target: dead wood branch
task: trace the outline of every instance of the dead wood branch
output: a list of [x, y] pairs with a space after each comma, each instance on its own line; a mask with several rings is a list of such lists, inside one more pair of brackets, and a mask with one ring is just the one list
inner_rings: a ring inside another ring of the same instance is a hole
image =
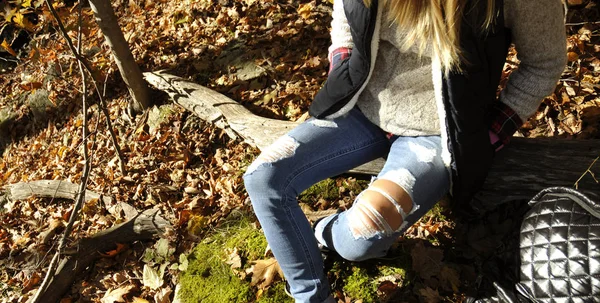
[[[12, 201], [26, 199], [32, 196], [41, 197], [58, 198], [75, 200], [79, 189], [79, 185], [67, 181], [57, 180], [37, 180], [39, 181], [24, 182], [7, 185], [3, 188], [6, 190], [6, 197]], [[90, 190], [86, 190], [85, 195], [85, 201], [88, 202], [94, 199], [101, 199], [106, 204], [113, 204], [113, 199], [108, 196], [103, 196]]]
[[[86, 188], [88, 183], [91, 166], [89, 159], [88, 144], [88, 133], [87, 104], [86, 100], [87, 92], [87, 79], [83, 67], [83, 60], [79, 59], [78, 66], [81, 74], [83, 87], [82, 92], [82, 103], [83, 121], [82, 130], [84, 167], [82, 173], [81, 182], [76, 194], [75, 204], [66, 227], [59, 241], [57, 249], [49, 265], [44, 279], [35, 295], [31, 301], [37, 303], [44, 299], [43, 292], [49, 284], [59, 264], [61, 255], [66, 244], [70, 236], [73, 227], [85, 199]], [[81, 54], [81, 41], [82, 33], [81, 29], [82, 11], [82, 6], [80, 3], [79, 8], [79, 21], [78, 48], [76, 51], [70, 41], [69, 44], [74, 54]], [[70, 38], [62, 26], [61, 22], [49, 1], [45, 0], [51, 10], [52, 10], [57, 21], [61, 24], [60, 28], [63, 32], [64, 38], [70, 40]]]
[[124, 223], [98, 233], [91, 237], [82, 239], [76, 244], [65, 250], [56, 272], [50, 279], [48, 286], [44, 289], [40, 291], [40, 297], [43, 302], [58, 302], [69, 289], [75, 280], [84, 270], [90, 266], [92, 262], [117, 247], [117, 243], [122, 244], [127, 244], [135, 241], [148, 240], [161, 236], [165, 231], [171, 227], [168, 221], [161, 217], [156, 209], [150, 209], [136, 215], [136, 216]]
[[150, 84], [167, 93], [178, 104], [196, 115], [205, 121], [213, 123], [226, 131], [233, 138], [239, 137], [251, 145], [263, 149], [272, 143], [274, 139], [286, 133], [298, 124], [297, 123], [277, 120], [260, 117], [255, 115], [235, 101], [217, 92], [191, 82], [185, 81], [178, 77], [162, 72], [144, 73], [145, 78]]
[[75, 57], [83, 66], [83, 67], [90, 76], [96, 92], [96, 94], [99, 99], [99, 106], [103, 113], [106, 119], [107, 127], [109, 131], [114, 148], [119, 159], [121, 173], [125, 176], [126, 170], [122, 155], [112, 124], [109, 112], [108, 111], [102, 94], [98, 86], [99, 82], [95, 77], [91, 66], [85, 57], [81, 56], [80, 52], [76, 49], [61, 20], [58, 14], [50, 2], [50, 0], [44, 0], [58, 25], [59, 30], [66, 41], [72, 53]]
[[[511, 146], [499, 152], [484, 186], [475, 198], [488, 206], [516, 199], [530, 199], [541, 189], [551, 186], [573, 186], [583, 172], [587, 171], [591, 162], [596, 158], [600, 149], [600, 140], [571, 140], [550, 138], [536, 139], [514, 138]], [[173, 101], [206, 121], [213, 122], [219, 127], [233, 132], [251, 145], [263, 149], [294, 127], [297, 123], [268, 119], [255, 115], [236, 102], [223, 95], [202, 86], [163, 72], [145, 73], [146, 80], [152, 85], [169, 94]], [[379, 159], [349, 171], [353, 173], [376, 175], [381, 169], [385, 160]], [[600, 187], [592, 177], [579, 179], [579, 188], [600, 193]]]

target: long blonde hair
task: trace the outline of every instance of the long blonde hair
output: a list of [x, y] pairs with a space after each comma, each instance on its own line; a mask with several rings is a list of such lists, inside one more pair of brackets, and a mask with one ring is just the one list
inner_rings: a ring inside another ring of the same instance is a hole
[[[461, 19], [465, 10], [467, 0], [384, 0], [388, 14], [393, 20], [406, 34], [404, 38], [404, 50], [416, 45], [422, 54], [431, 42], [433, 53], [439, 60], [444, 71], [459, 70], [462, 57], [460, 46], [460, 35]], [[482, 0], [487, 2], [486, 15], [481, 25], [482, 30], [490, 28], [495, 19], [495, 0]], [[363, 0], [366, 6], [370, 6], [372, 0]]]

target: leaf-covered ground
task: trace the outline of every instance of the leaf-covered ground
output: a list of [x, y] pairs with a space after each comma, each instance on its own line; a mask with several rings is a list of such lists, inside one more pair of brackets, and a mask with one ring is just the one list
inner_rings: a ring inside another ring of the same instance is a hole
[[[83, 9], [83, 52], [93, 65], [109, 103], [109, 109], [127, 167], [127, 174], [122, 173], [103, 118], [95, 104], [88, 113], [93, 167], [88, 188], [143, 210], [157, 206], [175, 228], [162, 240], [150, 243], [135, 243], [128, 247], [117, 245], [78, 279], [63, 302], [172, 302], [176, 285], [196, 269], [200, 277], [209, 277], [204, 263], [198, 263], [208, 252], [212, 266], [225, 265], [239, 292], [247, 291], [243, 300], [280, 302], [282, 287], [275, 270], [269, 270], [270, 256], [262, 250], [262, 242], [255, 237], [260, 227], [252, 216], [240, 176], [259, 152], [240, 141], [231, 140], [224, 132], [169, 103], [165, 96], [155, 91], [153, 97], [159, 106], [132, 121], [127, 115], [128, 95], [89, 9]], [[164, 69], [226, 94], [260, 115], [287, 120], [305, 120], [308, 104], [326, 77], [331, 2], [324, 0], [153, 0], [112, 1], [121, 26], [138, 64], [146, 71]], [[81, 154], [81, 79], [75, 62], [42, 0], [17, 0], [0, 3], [0, 44], [0, 153], [0, 186], [41, 179], [57, 179], [79, 183], [83, 166]], [[351, 264], [332, 257], [328, 263], [328, 275], [339, 302], [459, 302], [467, 296], [486, 291], [489, 285], [480, 273], [497, 273], [503, 257], [522, 208], [516, 203], [468, 222], [455, 218], [443, 202], [408, 231], [386, 259]], [[553, 95], [544, 100], [538, 113], [521, 129], [520, 136], [556, 136], [580, 139], [600, 138], [600, 22], [599, 8], [593, 1], [574, 1], [568, 16], [568, 63]], [[26, 302], [35, 292], [74, 204], [70, 200], [32, 198], [22, 201], [0, 201], [0, 296], [3, 302]], [[313, 210], [348, 208], [366, 181], [344, 176], [322, 182], [299, 198]], [[124, 221], [124, 214], [114, 206], [93, 201], [85, 205], [71, 238], [73, 242]], [[77, 36], [77, 7], [71, 0], [54, 4], [73, 39]], [[239, 229], [236, 244], [223, 238], [231, 221], [241, 217], [248, 223]], [[506, 66], [507, 76], [515, 65]]]

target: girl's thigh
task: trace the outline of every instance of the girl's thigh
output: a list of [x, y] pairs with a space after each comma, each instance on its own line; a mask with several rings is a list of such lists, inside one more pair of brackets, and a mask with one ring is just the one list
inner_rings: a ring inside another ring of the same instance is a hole
[[301, 124], [279, 139], [263, 151], [260, 155], [250, 166], [244, 176], [246, 183], [257, 177], [263, 185], [279, 190], [286, 190], [293, 189], [297, 195], [313, 184], [326, 178], [340, 174], [355, 167], [385, 155], [389, 150], [390, 144], [383, 131], [366, 119], [360, 111], [354, 109], [344, 116], [333, 120], [326, 120], [310, 119]]

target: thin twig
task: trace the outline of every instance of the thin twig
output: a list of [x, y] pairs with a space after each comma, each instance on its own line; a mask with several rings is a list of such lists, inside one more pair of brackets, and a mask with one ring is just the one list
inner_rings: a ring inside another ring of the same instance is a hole
[[[82, 78], [82, 87], [83, 91], [82, 104], [83, 108], [82, 109], [84, 117], [83, 120], [83, 137], [86, 138], [83, 142], [84, 164], [84, 177], [81, 181], [82, 184], [79, 190], [79, 201], [86, 200], [82, 198], [85, 194], [89, 179], [89, 173], [91, 169], [90, 165], [88, 148], [87, 143], [89, 135], [88, 125], [87, 112], [88, 111], [86, 99], [87, 93], [87, 79], [83, 67], [82, 61], [78, 60], [78, 65]], [[79, 4], [78, 29], [78, 44], [77, 49], [79, 55], [82, 51], [82, 27], [83, 5], [82, 0]], [[80, 205], [76, 209], [71, 215], [71, 217], [76, 216], [79, 209]], [[93, 144], [95, 144], [95, 135]]]
[[589, 24], [600, 24], [600, 21], [588, 21], [586, 22], [571, 23], [567, 23], [564, 25], [569, 26], [577, 26]]
[[[82, 79], [82, 86], [83, 92], [82, 96], [83, 126], [82, 134], [83, 142], [83, 149], [84, 167], [80, 184], [79, 190], [77, 194], [76, 202], [70, 216], [69, 221], [59, 241], [57, 250], [52, 259], [45, 277], [43, 281], [32, 300], [31, 303], [41, 303], [42, 297], [54, 275], [64, 248], [73, 228], [73, 226], [78, 216], [79, 211], [85, 200], [86, 187], [89, 179], [90, 167], [88, 156], [88, 148], [87, 144], [88, 140], [87, 109], [87, 104], [86, 100], [87, 92], [87, 87], [86, 74], [83, 67], [83, 63], [80, 59], [78, 63]], [[80, 2], [78, 44], [78, 51], [81, 52], [81, 37], [82, 33], [81, 26], [82, 13], [81, 11], [82, 3]], [[45, 0], [47, 5], [52, 9], [52, 7], [48, 0]], [[72, 46], [71, 42], [68, 43]]]
[[91, 78], [97, 95], [99, 99], [100, 107], [107, 121], [107, 127], [110, 133], [112, 141], [120, 163], [120, 168], [123, 175], [127, 174], [126, 173], [124, 162], [118, 142], [116, 138], [110, 117], [110, 115], [108, 111], [101, 92], [98, 86], [98, 80], [96, 80], [93, 72], [88, 62], [75, 48], [72, 41], [67, 32], [58, 14], [52, 5], [51, 6], [50, 0], [45, 0], [45, 2], [49, 8], [53, 16], [57, 22], [59, 29], [66, 41], [70, 49], [77, 60], [82, 64], [85, 69], [89, 74]]
[[592, 177], [596, 183], [600, 183], [595, 177], [595, 175], [591, 170], [592, 168], [595, 164], [600, 158], [600, 156], [598, 156], [587, 169], [574, 184], [575, 189], [580, 189], [578, 188], [579, 184], [578, 183], [580, 182], [583, 177], [589, 173]]

